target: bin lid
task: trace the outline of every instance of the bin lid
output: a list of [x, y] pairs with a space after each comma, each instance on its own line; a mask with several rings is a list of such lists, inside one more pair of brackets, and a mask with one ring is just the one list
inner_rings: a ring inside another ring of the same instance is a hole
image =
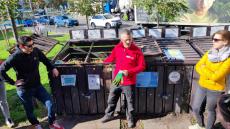
[[[32, 34], [31, 37], [33, 40], [35, 48], [36, 47], [45, 53], [48, 53], [58, 42], [57, 40], [43, 36], [35, 34]], [[16, 46], [16, 45], [12, 47], [8, 50], [10, 54], [11, 53], [12, 54], [16, 49], [15, 50]]]
[[157, 39], [157, 42], [161, 49], [162, 49], [164, 56], [164, 58], [167, 64], [190, 64], [195, 65], [200, 58], [200, 56], [193, 48], [189, 43], [187, 43], [185, 39], [180, 39], [176, 38], [178, 39]]
[[212, 38], [210, 37], [205, 37], [201, 38], [196, 38], [190, 39], [189, 43], [190, 41], [190, 43], [197, 51], [201, 56], [205, 54], [204, 53], [208, 51], [212, 46]]
[[150, 37], [145, 37], [147, 38], [138, 38], [134, 40], [136, 44], [142, 51], [145, 57], [146, 56], [158, 56], [163, 55], [163, 54], [162, 50], [161, 50], [159, 45], [157, 43], [155, 39]]

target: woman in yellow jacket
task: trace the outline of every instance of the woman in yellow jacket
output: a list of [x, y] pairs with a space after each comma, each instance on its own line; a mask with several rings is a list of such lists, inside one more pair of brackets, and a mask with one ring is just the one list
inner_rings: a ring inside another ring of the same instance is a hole
[[224, 92], [226, 84], [226, 77], [230, 72], [230, 32], [226, 30], [222, 30], [215, 32], [212, 38], [213, 42], [213, 45], [211, 49], [206, 53], [196, 65], [195, 68], [197, 72], [200, 76], [199, 81], [199, 86], [197, 86], [194, 96], [194, 100], [192, 106], [192, 108], [198, 124], [189, 127], [189, 129], [204, 129], [203, 114], [200, 113], [202, 103], [205, 97], [206, 97], [206, 104], [208, 116], [207, 121], [205, 128], [207, 129], [211, 129], [213, 126], [215, 122], [216, 118], [216, 114], [215, 109], [216, 109], [217, 101], [221, 94]]

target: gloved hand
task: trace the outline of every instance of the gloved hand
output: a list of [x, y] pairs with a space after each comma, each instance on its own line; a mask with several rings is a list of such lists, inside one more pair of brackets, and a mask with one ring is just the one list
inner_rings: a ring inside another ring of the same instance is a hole
[[118, 86], [119, 85], [122, 80], [123, 82], [123, 71], [119, 71], [116, 76], [112, 82], [112, 83], [114, 86]]

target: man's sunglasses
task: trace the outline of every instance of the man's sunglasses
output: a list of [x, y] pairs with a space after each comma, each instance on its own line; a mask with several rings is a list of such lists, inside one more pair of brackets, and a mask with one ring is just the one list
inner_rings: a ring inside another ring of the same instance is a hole
[[215, 42], [222, 41], [224, 40], [222, 39], [213, 38], [212, 40]]
[[35, 45], [33, 44], [29, 45], [22, 45], [27, 47], [30, 48], [31, 48]]

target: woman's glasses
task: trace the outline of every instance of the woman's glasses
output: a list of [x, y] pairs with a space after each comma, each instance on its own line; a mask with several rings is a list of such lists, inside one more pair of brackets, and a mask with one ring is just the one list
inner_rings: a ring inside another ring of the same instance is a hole
[[222, 39], [213, 38], [212, 40], [215, 42], [222, 41], [224, 40]]

